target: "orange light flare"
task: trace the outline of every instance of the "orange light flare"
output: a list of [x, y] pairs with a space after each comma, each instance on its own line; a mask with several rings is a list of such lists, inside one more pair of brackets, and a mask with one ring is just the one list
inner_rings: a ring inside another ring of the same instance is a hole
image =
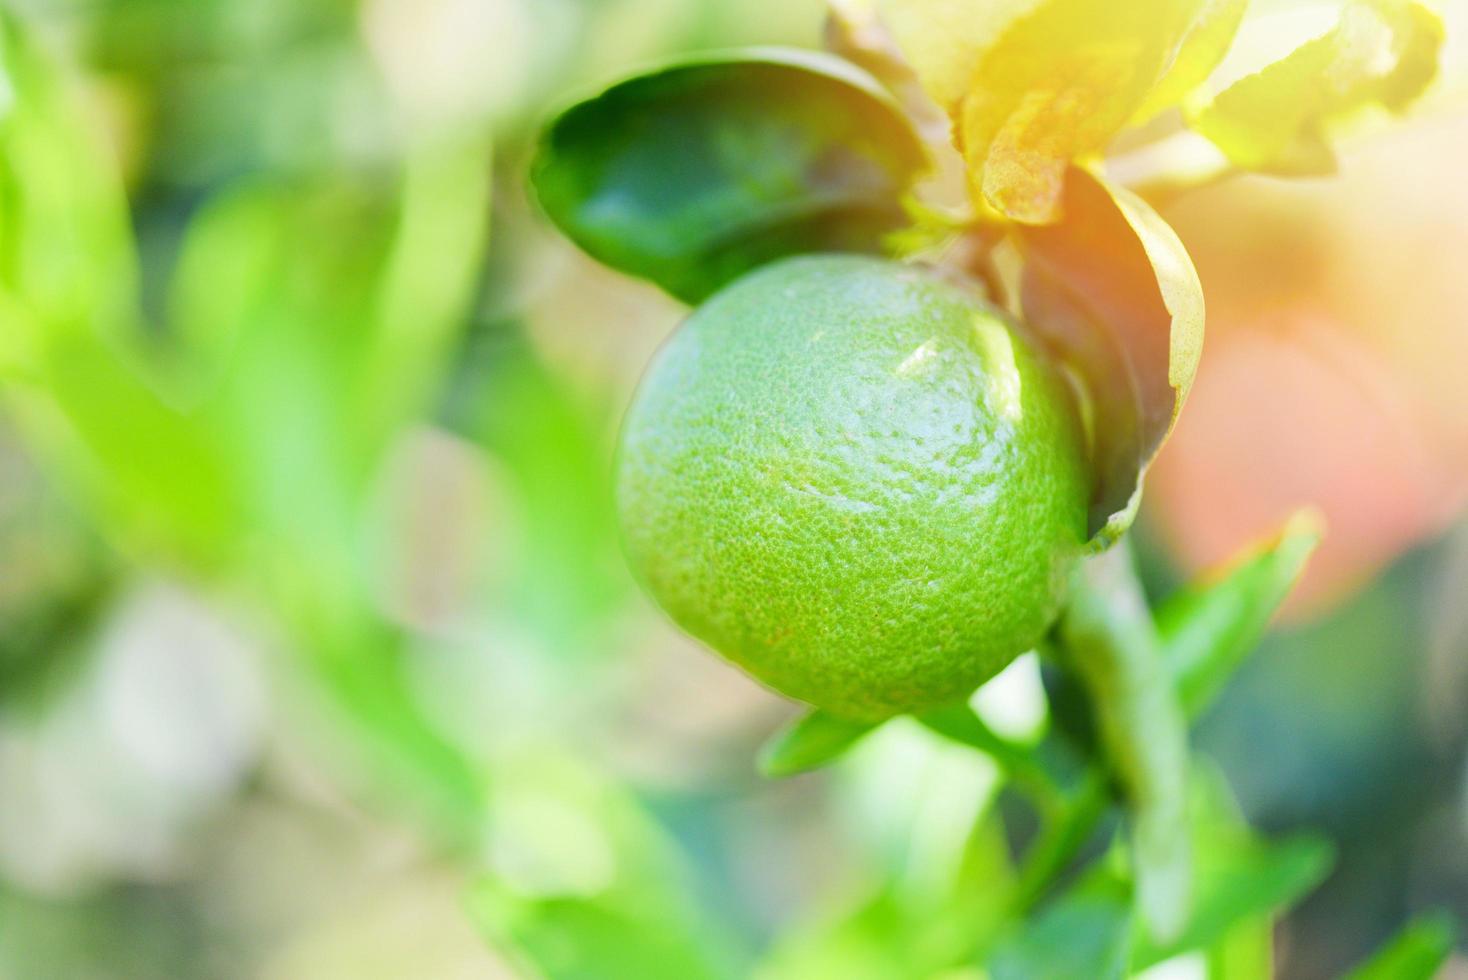
[[1151, 518], [1186, 569], [1195, 570], [1224, 559], [1242, 542], [1267, 531], [1301, 504], [1317, 504], [1328, 516], [1328, 535], [1290, 607], [1295, 616], [1321, 610], [1349, 594], [1398, 554], [1448, 527], [1468, 503], [1468, 291], [1468, 185], [1462, 179], [1462, 161], [1468, 160], [1468, 113], [1418, 120], [1344, 155], [1339, 176], [1313, 181], [1236, 180], [1186, 197], [1166, 211], [1196, 261], [1208, 301], [1208, 341], [1197, 380], [1179, 427], [1149, 479]]

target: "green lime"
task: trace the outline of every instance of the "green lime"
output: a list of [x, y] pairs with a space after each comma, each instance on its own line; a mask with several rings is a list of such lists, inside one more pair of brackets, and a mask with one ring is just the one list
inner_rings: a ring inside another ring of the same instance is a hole
[[1069, 569], [1084, 547], [1088, 484], [1075, 415], [1063, 385], [1011, 324], [975, 294], [923, 268], [865, 257], [823, 255], [792, 258], [757, 270], [716, 294], [677, 329], [649, 367], [624, 424], [617, 471], [618, 508], [633, 571], [675, 623], [774, 689], [846, 717], [870, 720], [960, 700], [1041, 639], [1057, 615]]

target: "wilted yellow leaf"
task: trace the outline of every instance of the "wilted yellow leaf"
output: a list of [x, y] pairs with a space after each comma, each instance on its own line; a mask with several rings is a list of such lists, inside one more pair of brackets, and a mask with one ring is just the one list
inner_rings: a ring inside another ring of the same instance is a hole
[[1322, 173], [1334, 169], [1335, 158], [1326, 136], [1330, 124], [1374, 103], [1400, 112], [1423, 91], [1436, 75], [1438, 52], [1443, 39], [1443, 23], [1429, 8], [1409, 0], [1348, 0], [1335, 27], [1258, 72], [1240, 80], [1191, 117], [1191, 125], [1218, 146], [1240, 168], [1284, 174]]

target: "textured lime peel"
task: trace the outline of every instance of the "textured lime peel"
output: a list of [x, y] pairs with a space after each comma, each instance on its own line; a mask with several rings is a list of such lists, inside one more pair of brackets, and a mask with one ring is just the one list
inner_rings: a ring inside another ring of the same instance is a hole
[[1069, 398], [1040, 358], [1000, 315], [971, 293], [921, 268], [851, 256], [811, 256], [767, 266], [720, 292], [683, 324], [654, 361], [626, 419], [618, 467], [618, 503], [631, 564], [650, 592], [680, 626], [773, 688], [847, 718], [872, 720], [961, 699], [1040, 639], [1057, 615], [1067, 576], [1085, 541], [1088, 479]]

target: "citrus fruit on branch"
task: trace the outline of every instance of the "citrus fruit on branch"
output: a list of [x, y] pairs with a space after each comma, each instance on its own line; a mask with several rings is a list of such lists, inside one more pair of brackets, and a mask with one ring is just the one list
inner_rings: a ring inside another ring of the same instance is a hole
[[974, 289], [919, 266], [845, 254], [790, 258], [757, 270], [718, 292], [680, 326], [651, 364], [624, 423], [617, 468], [618, 507], [631, 566], [658, 603], [684, 629], [776, 690], [845, 717], [871, 720], [960, 700], [1040, 640], [1058, 614], [1069, 572], [1085, 543], [1089, 479], [1070, 393], [1020, 331]]

